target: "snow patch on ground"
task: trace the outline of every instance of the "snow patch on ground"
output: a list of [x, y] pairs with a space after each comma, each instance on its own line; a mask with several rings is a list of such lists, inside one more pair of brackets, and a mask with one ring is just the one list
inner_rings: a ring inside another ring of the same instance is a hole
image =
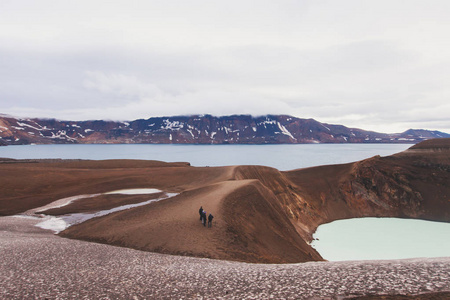
[[148, 188], [142, 188], [140, 189], [125, 189], [113, 191], [105, 193], [103, 194], [128, 194], [126, 195], [135, 194], [152, 194], [162, 192], [162, 191], [158, 189]]
[[[52, 230], [56, 234], [64, 230], [73, 225], [81, 223], [93, 218], [107, 215], [115, 212], [124, 210], [149, 204], [158, 201], [176, 196], [178, 193], [166, 193], [157, 199], [153, 199], [139, 203], [124, 205], [110, 209], [87, 213], [77, 213], [64, 215], [55, 217], [53, 216], [44, 215], [44, 220], [36, 224], [35, 226], [45, 229]], [[27, 212], [26, 216], [34, 216], [31, 214], [53, 208], [58, 208], [69, 204], [75, 200], [94, 197], [101, 194], [93, 194], [91, 195], [80, 195], [59, 200], [40, 208]], [[151, 194], [163, 191], [156, 189], [128, 189], [126, 190], [121, 190], [113, 191], [103, 194]]]

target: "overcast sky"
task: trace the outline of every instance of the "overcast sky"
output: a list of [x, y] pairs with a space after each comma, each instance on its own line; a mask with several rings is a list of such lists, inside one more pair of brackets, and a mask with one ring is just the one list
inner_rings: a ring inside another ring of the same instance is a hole
[[225, 1], [203, 0], [124, 1], [68, 0], [0, 0], [0, 113], [23, 117], [47, 117], [69, 120], [90, 120], [95, 119], [128, 120], [158, 116], [202, 114], [224, 115], [235, 114], [287, 114], [302, 118], [314, 118], [318, 121], [383, 132], [401, 132], [410, 128], [422, 128], [450, 132], [450, 0], [339, 0], [271, 0], [229, 0]]

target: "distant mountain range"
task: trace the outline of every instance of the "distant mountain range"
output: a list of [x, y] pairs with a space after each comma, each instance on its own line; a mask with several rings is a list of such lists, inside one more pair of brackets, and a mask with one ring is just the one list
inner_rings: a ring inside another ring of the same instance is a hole
[[313, 119], [303, 119], [285, 115], [270, 115], [255, 117], [248, 115], [237, 115], [217, 117], [210, 115], [179, 116], [169, 117], [156, 117], [125, 122], [97, 120], [93, 121], [65, 121], [53, 119], [26, 119], [0, 115], [0, 145], [53, 144], [117, 144], [121, 143], [140, 144], [148, 143], [153, 144], [291, 144], [314, 143], [417, 143], [424, 140], [435, 138], [449, 138], [450, 134], [438, 131], [420, 130], [411, 129], [402, 133], [394, 134], [381, 133], [346, 127], [341, 125], [333, 125], [319, 122]]

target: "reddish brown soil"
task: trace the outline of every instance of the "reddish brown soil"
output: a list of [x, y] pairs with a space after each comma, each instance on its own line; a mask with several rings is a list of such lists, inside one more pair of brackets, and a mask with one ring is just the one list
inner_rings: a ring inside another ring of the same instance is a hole
[[[282, 172], [272, 168], [257, 166], [217, 167], [194, 168], [185, 163], [171, 163], [115, 160], [109, 161], [76, 161], [15, 163], [9, 162], [0, 164], [0, 180], [1, 184], [0, 214], [6, 215], [18, 213], [69, 196], [107, 192], [113, 190], [129, 188], [155, 188], [180, 194], [173, 198], [101, 217], [73, 226], [62, 232], [62, 236], [156, 252], [252, 262], [282, 263], [321, 260], [320, 255], [307, 244], [318, 225], [338, 219], [373, 216], [385, 216], [419, 218], [450, 222], [450, 146], [450, 138], [420, 145], [399, 154], [388, 157], [377, 157], [350, 164], [326, 166]], [[123, 195], [118, 197], [100, 196], [94, 202], [82, 201], [52, 213], [63, 213], [96, 209], [105, 209], [120, 203], [140, 200]], [[202, 226], [199, 220], [198, 210], [200, 206], [214, 215], [213, 227], [209, 229]]]
[[[287, 217], [280, 216], [281, 208], [275, 209], [271, 203], [276, 203], [276, 199], [266, 195], [268, 193], [259, 182], [252, 180], [232, 181], [218, 183], [187, 191], [173, 198], [135, 209], [128, 210], [91, 220], [69, 228], [61, 234], [63, 236], [117, 245], [155, 252], [254, 262], [294, 262], [310, 260], [321, 260], [320, 256], [301, 239]], [[215, 216], [212, 228], [205, 227], [200, 223], [198, 210], [201, 205], [209, 215], [210, 211]]]
[[92, 212], [111, 209], [119, 206], [144, 202], [149, 200], [156, 199], [162, 197], [165, 193], [161, 192], [160, 193], [137, 195], [109, 194], [101, 194], [97, 196], [93, 197], [88, 197], [77, 200], [65, 206], [60, 207], [37, 212], [39, 213], [49, 215], [55, 215], [53, 216], [68, 214], [79, 213]]
[[198, 187], [209, 183], [223, 180], [227, 178], [227, 168], [194, 168], [185, 163], [169, 163], [150, 161], [127, 160], [83, 161], [79, 161], [31, 162], [0, 163], [0, 216], [16, 214], [32, 208], [39, 207], [65, 197], [87, 194], [103, 193], [115, 190], [133, 188], [155, 188], [169, 192], [179, 192], [189, 188]]

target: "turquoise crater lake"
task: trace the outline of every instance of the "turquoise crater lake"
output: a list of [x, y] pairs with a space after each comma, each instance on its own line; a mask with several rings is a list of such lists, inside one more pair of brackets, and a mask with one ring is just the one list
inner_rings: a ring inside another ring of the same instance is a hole
[[432, 257], [445, 257], [450, 256], [450, 223], [436, 222], [412, 219], [386, 218], [357, 218], [337, 221], [319, 226], [314, 236], [315, 240], [312, 242], [312, 246], [321, 254], [324, 259], [331, 261], [366, 260], [405, 259], [409, 258]]

